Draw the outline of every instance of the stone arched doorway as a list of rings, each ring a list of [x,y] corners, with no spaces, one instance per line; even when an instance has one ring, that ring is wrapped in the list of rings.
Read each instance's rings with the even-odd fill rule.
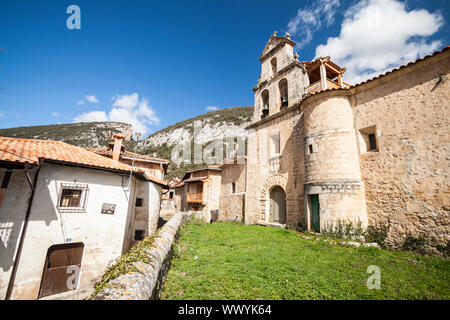
[[[279,186],[275,186],[270,193],[269,221],[273,223],[286,224],[286,195],[283,189]]]
[[[286,201],[287,178],[280,174],[274,174],[276,175],[269,176],[261,187],[260,190],[260,215],[259,222],[262,224],[266,224],[271,222],[271,194],[273,190],[277,187],[282,188],[285,199],[284,204],[284,224],[286,223],[287,217],[287,212],[289,212],[289,208],[288,201]],[[280,191],[274,191],[278,193]]]

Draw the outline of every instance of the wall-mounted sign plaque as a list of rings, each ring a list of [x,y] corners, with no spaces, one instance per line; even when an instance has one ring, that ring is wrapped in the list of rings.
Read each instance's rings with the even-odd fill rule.
[[[114,214],[116,206],[116,204],[113,204],[103,203],[101,213],[104,214]]]

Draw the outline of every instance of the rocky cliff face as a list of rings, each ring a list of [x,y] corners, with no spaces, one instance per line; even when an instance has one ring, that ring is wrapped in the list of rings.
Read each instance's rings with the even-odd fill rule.
[[[181,142],[186,141],[192,138],[195,133],[197,143],[206,144],[216,139],[228,137],[232,136],[246,138],[247,136],[247,132],[244,128],[251,123],[247,119],[243,119],[239,124],[226,122],[227,121],[221,121],[213,123],[211,118],[205,118],[207,119],[194,121],[183,127],[156,133],[145,139],[139,146],[143,148],[152,147],[159,147],[165,144],[169,147]]]
[[[170,150],[176,145],[182,142],[192,141],[193,136],[195,135],[195,141],[200,144],[205,145],[219,138],[234,137],[247,138],[247,132],[245,128],[250,124],[253,111],[253,107],[235,107],[211,112],[183,121],[159,131],[149,136],[137,145],[141,153],[150,154],[166,158],[170,158]]]
[[[218,110],[214,111],[183,121],[159,131],[149,136],[138,143],[138,152],[144,154],[165,158],[171,160],[172,151],[175,146],[180,143],[192,142],[194,135],[196,144],[201,144],[203,148],[211,144],[212,141],[223,138],[232,137],[238,137],[246,139],[247,135],[246,127],[250,124],[253,113],[253,107],[237,107]],[[178,177],[182,177],[186,171],[203,166],[205,164],[177,164],[171,161],[167,178]]]
[[[120,133],[126,136],[126,140],[130,140],[132,133],[132,129],[131,125],[125,123],[109,122],[92,122],[90,123],[73,123],[67,124],[49,125],[22,127],[4,129],[0,129],[0,136],[31,139],[48,140],[53,140],[62,141],[73,145],[85,147],[91,147],[95,148],[105,146],[114,133]]]

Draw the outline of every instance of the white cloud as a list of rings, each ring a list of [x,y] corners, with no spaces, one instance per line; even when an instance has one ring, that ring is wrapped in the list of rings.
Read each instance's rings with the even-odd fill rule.
[[[138,104],[138,93],[134,93],[130,95],[117,95],[112,98],[113,102],[114,100],[113,106],[116,106],[129,109],[129,108],[133,108],[137,106]]]
[[[148,99],[144,98],[140,99],[138,93],[134,93],[130,95],[117,95],[112,98],[113,103],[112,104],[113,108],[107,113],[103,111],[93,111],[81,114],[74,118],[74,122],[108,121],[123,122],[131,124],[134,132],[139,132],[145,135],[149,130],[149,126],[159,124],[160,120],[150,105]]]
[[[92,122],[105,121],[109,121],[108,117],[104,111],[91,111],[93,112],[89,112],[83,113],[74,118],[74,122]]]
[[[437,50],[442,45],[441,41],[435,41],[427,42],[426,37],[434,34],[443,24],[443,16],[439,13],[431,13],[424,9],[407,11],[405,3],[395,0],[363,0],[346,10],[339,37],[330,37],[325,45],[319,45],[316,49],[316,57],[323,56],[331,56],[332,60],[341,66],[348,68],[344,78],[353,83],[360,82],[400,65]]]
[[[214,111],[220,109],[216,106],[208,106],[204,109],[206,109],[206,111]]]
[[[100,101],[93,95],[86,95],[85,98],[88,102],[94,103],[98,103]]]
[[[52,112],[52,115],[55,117],[59,117],[59,113],[55,112]]]
[[[334,22],[334,16],[341,1],[337,0],[315,0],[311,6],[307,6],[297,11],[297,15],[288,22],[288,31],[292,36],[296,36],[300,39],[296,46],[300,47],[312,40],[313,34],[316,31],[323,25],[323,21],[328,26]]]
[[[86,101],[92,103],[97,103],[100,101],[93,95],[85,95],[82,99],[77,102],[78,105],[82,105],[85,104]]]

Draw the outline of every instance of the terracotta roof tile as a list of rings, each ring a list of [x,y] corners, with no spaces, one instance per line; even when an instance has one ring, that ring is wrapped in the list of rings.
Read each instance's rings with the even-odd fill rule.
[[[12,138],[6,137],[0,137],[0,161],[7,161],[34,164],[38,164],[39,159],[46,159],[91,166],[105,168],[128,171],[131,167],[121,163],[101,156],[82,148],[78,147],[59,141],[54,141]]]
[[[376,76],[363,81],[353,85],[346,83],[349,87],[335,88],[328,88],[324,90],[320,90],[309,95],[309,96],[313,96],[324,92],[340,90],[345,91],[345,90],[349,90],[353,88],[358,87],[362,85],[375,80],[386,76],[390,74],[410,66],[427,59],[432,57],[438,54],[442,53],[447,50],[450,49],[450,46],[446,46],[441,50],[439,50],[433,53],[417,59],[414,61],[410,62],[406,64],[390,70]]]
[[[123,171],[131,171],[131,166],[113,160],[89,151],[84,148],[74,146],[60,141],[42,140],[24,139],[5,137],[0,137],[0,161],[5,161],[19,163],[33,164],[38,165],[40,159],[45,159],[73,164],[82,165],[104,169]],[[167,186],[167,183],[158,179],[146,175],[144,171],[135,168],[132,172],[139,173],[149,180],[165,186]]]

